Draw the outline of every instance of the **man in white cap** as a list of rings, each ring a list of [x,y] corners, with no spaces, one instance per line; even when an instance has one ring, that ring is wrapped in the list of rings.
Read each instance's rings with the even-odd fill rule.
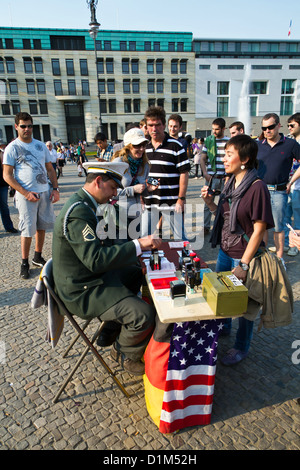
[[[129,164],[122,162],[89,162],[84,164],[87,174],[85,185],[69,199],[58,216],[55,224],[53,236],[53,271],[55,286],[58,294],[72,314],[85,319],[96,317],[108,322],[109,329],[103,330],[101,346],[113,344],[110,355],[124,366],[126,370],[134,375],[143,375],[145,365],[140,361],[154,328],[155,309],[137,296],[142,282],[142,273],[137,258],[143,250],[159,247],[162,241],[151,236],[116,245],[113,239],[99,239],[96,234],[98,221],[96,214],[98,205],[107,203],[115,195]]]

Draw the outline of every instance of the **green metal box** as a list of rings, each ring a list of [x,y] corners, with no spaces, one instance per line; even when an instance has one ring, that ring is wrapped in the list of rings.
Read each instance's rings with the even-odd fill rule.
[[[216,315],[217,316],[231,317],[240,315],[246,312],[248,303],[248,290],[242,283],[230,270],[229,272],[209,273],[203,273],[202,294],[209,306]]]

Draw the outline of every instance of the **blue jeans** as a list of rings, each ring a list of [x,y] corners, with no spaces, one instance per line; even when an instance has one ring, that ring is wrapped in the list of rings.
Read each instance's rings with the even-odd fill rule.
[[[286,222],[293,226],[293,229],[300,230],[300,189],[294,190],[293,187],[288,197],[288,202],[286,208],[284,224],[285,238],[285,246],[289,247],[289,230],[286,226]],[[292,217],[294,218],[294,222],[292,222]]]
[[[5,186],[4,187],[0,187],[0,210],[2,222],[5,229],[6,230],[10,230],[13,228],[13,224],[10,215],[8,204],[8,188],[9,187]]]
[[[288,194],[284,191],[279,191],[269,190],[271,202],[272,212],[275,227],[274,228],[274,232],[280,232],[284,231],[284,222],[286,209],[288,202]]]
[[[155,208],[151,208],[151,210],[147,210],[147,209],[142,212],[141,223],[141,238],[154,233],[156,225],[162,214],[163,227],[164,227],[174,234],[174,240],[181,240],[188,241],[187,235],[186,235],[184,227],[184,213],[177,213],[173,210],[169,211],[165,210],[161,212]]]
[[[243,317],[238,317],[239,325],[237,332],[236,337],[234,348],[240,350],[244,352],[248,352],[250,345],[253,333],[254,322],[246,319]],[[240,260],[229,257],[227,254],[220,249],[218,255],[216,266],[216,272],[230,271],[237,266]],[[224,330],[230,330],[232,325],[232,318],[227,318],[229,319],[224,319]]]

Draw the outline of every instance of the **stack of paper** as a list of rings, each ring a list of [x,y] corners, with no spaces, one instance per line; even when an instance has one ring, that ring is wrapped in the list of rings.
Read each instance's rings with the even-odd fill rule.
[[[153,278],[160,278],[171,277],[175,276],[176,270],[175,264],[167,260],[167,258],[163,257],[161,259],[161,269],[157,270],[152,270],[150,266],[150,259],[145,259],[144,262],[147,270],[147,274],[150,279]]]

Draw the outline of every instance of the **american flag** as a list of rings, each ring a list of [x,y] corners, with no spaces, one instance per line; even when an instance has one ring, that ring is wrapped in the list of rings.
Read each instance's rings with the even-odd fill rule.
[[[291,33],[292,21],[291,19],[290,21],[288,35],[289,37]]]
[[[209,424],[211,419],[217,355],[218,336],[223,326],[222,320],[210,320],[208,321],[185,322],[175,323],[170,342],[170,349],[167,374],[165,384],[159,430],[163,433],[169,433],[190,426]]]

